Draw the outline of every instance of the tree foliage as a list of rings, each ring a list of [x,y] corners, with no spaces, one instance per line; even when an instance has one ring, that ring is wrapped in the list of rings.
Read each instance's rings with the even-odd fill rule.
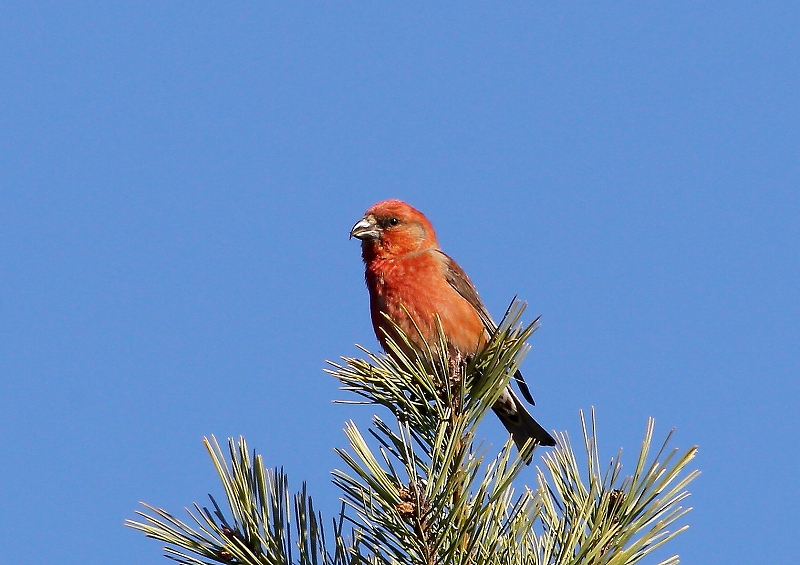
[[[228,518],[212,496],[210,509],[194,504],[188,524],[149,504],[126,524],[166,544],[166,556],[188,565],[221,563],[287,565],[411,564],[528,565],[626,565],[636,563],[688,527],[677,524],[689,510],[680,505],[687,496],[686,486],[699,472],[686,470],[697,449],[667,451],[670,434],[653,455],[654,422],[650,418],[632,474],[624,476],[620,451],[605,468],[600,461],[593,410],[588,423],[581,412],[585,464],[580,464],[565,432],[557,434],[558,446],[544,453],[536,470],[536,489],[514,485],[536,445],[530,442],[519,454],[509,439],[495,457],[476,437],[478,423],[491,408],[525,356],[536,322],[524,327],[519,321],[525,305],[514,302],[484,350],[472,359],[450,358],[445,338],[420,350],[399,331],[403,343],[390,342],[392,356],[376,355],[364,350],[367,359],[347,358],[328,369],[358,400],[343,401],[384,406],[391,417],[374,416],[366,438],[352,421],[344,426],[350,448],[337,450],[345,467],[333,471],[333,481],[342,493],[342,510],[327,531],[304,486],[292,496],[283,470],[266,468],[260,455],[250,455],[245,439],[229,440],[227,458],[213,436],[204,440],[220,478],[227,498]],[[676,565],[676,555],[659,565]]]

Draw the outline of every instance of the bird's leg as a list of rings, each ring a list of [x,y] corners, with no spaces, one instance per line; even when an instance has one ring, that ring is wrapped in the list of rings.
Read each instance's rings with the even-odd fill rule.
[[[463,394],[463,380],[464,375],[463,370],[466,365],[466,361],[459,351],[455,350],[449,357],[449,386],[452,406],[456,412],[461,408],[461,401]]]

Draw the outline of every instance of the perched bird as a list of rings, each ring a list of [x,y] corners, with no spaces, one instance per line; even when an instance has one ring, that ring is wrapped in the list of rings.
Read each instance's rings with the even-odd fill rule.
[[[444,333],[452,352],[467,357],[480,351],[496,327],[470,279],[456,262],[441,251],[432,225],[425,215],[405,202],[393,199],[380,202],[372,206],[352,228],[349,236],[361,239],[366,283],[369,293],[372,324],[378,340],[387,352],[387,335],[392,336],[394,329],[386,316],[419,346],[423,345],[419,333],[430,345],[438,341],[435,314],[439,316]],[[509,385],[492,408],[511,435],[518,448],[522,448],[530,437],[543,446],[556,445],[553,437],[533,419]],[[523,395],[534,403],[518,372],[516,377]]]

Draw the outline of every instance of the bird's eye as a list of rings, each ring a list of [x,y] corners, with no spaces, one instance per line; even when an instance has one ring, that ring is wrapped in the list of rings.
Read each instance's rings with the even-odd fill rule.
[[[393,217],[389,219],[389,225],[394,226],[395,226],[399,224],[399,219],[395,217]]]

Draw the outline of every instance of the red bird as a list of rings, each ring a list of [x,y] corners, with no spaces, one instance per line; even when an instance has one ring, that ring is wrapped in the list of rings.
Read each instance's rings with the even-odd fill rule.
[[[384,350],[388,351],[386,339],[394,331],[386,315],[418,346],[424,346],[411,320],[415,322],[425,340],[431,345],[439,339],[434,315],[438,314],[449,346],[464,356],[471,356],[481,350],[496,327],[470,279],[455,261],[441,251],[432,225],[425,215],[406,203],[395,199],[380,202],[369,208],[363,218],[353,226],[349,236],[361,239],[366,283],[370,297],[370,311],[374,331]],[[530,437],[542,446],[555,446],[554,438],[533,419],[509,385],[492,408],[520,449]],[[532,399],[519,373],[515,375],[524,396],[532,403]]]

